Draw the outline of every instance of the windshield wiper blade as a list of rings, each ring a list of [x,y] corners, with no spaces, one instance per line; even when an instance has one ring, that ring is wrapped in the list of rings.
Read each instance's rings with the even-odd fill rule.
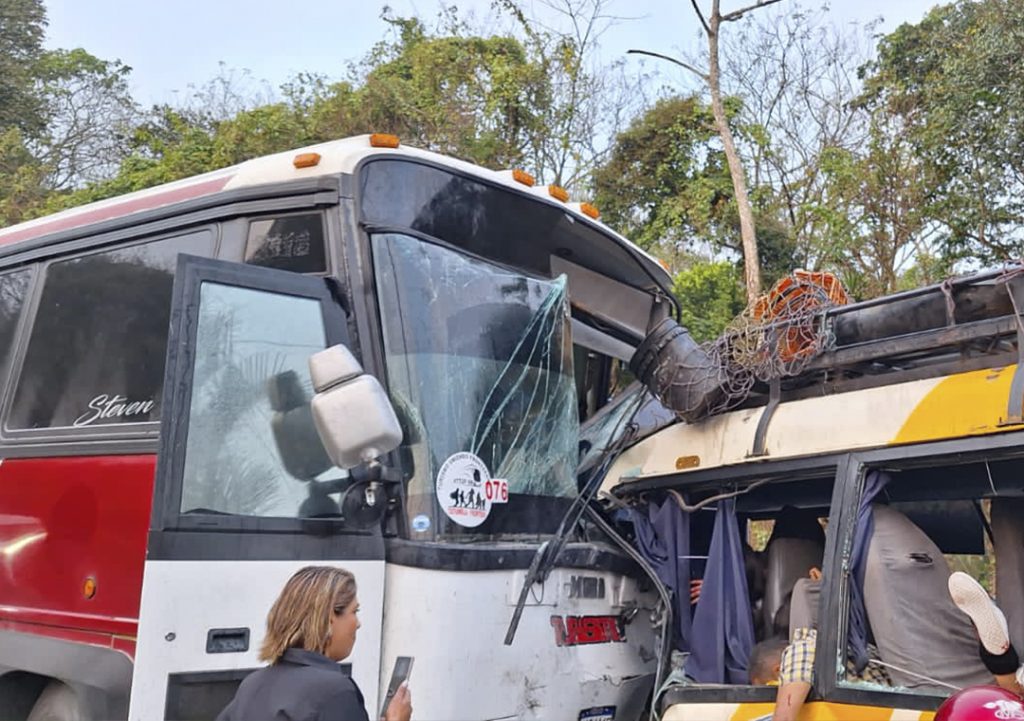
[[[574,529],[600,488],[605,476],[613,463],[633,434],[628,431],[619,436],[617,429],[613,436],[617,441],[608,449],[606,457],[595,469],[582,490],[573,501],[562,520],[554,538],[541,544],[537,551],[525,576],[522,588],[504,640],[504,645],[512,645],[530,590],[535,583],[545,581],[563,549],[570,532]],[[647,393],[646,390],[639,394],[634,409],[620,420],[620,424],[631,425]]]

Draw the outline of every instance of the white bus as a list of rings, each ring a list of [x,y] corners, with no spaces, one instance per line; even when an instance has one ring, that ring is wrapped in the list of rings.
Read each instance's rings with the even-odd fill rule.
[[[363,625],[349,668],[375,713],[397,655],[417,657],[412,685],[418,719],[637,719],[649,699],[661,647],[651,618],[658,598],[647,575],[617,539],[601,531],[578,531],[580,426],[611,398],[618,369],[653,323],[675,311],[668,275],[659,263],[596,220],[596,208],[569,203],[561,188],[538,187],[521,171],[497,172],[401,145],[392,136],[359,136],[269,157],[0,230],[0,708],[8,718],[200,719],[215,716],[254,667],[267,609],[289,575],[306,564],[339,564],[357,575]],[[310,355],[342,343],[385,387],[402,429],[402,444],[372,467],[338,468],[329,460],[309,421]],[[503,643],[514,616],[518,622],[511,645]]]

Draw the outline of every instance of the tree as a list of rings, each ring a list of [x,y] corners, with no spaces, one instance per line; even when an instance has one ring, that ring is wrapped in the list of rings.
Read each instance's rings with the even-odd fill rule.
[[[705,341],[715,339],[736,316],[742,312],[746,303],[742,280],[734,265],[725,261],[715,261],[696,260],[686,269],[676,274],[673,285],[673,293],[680,302],[682,323],[696,340]]]
[[[46,169],[36,160],[27,146],[22,132],[16,127],[11,127],[0,133],[0,227],[17,223],[32,217],[38,208],[42,207],[49,192],[45,185]]]
[[[487,37],[474,36],[454,15],[454,9],[448,9],[446,35],[432,37],[419,19],[384,17],[398,33],[397,41],[379,43],[362,64],[365,73],[355,92],[333,102],[341,112],[339,120],[379,132],[393,132],[411,144],[497,168],[521,164],[539,121],[538,110],[550,92],[542,67],[529,58],[523,45],[513,37],[499,35]]]
[[[614,139],[608,161],[593,172],[595,201],[603,211],[604,221],[644,248],[658,254],[677,268],[680,258],[688,256],[700,240],[712,242],[717,246],[730,245],[730,207],[733,190],[723,155],[716,141],[711,109],[697,97],[690,95],[661,99]]]
[[[754,213],[775,218],[780,227],[785,227],[792,243],[796,267],[813,268],[828,260],[819,255],[829,233],[818,210],[825,204],[830,178],[823,170],[823,156],[841,151],[857,152],[867,144],[869,114],[852,103],[861,90],[856,71],[873,57],[872,24],[835,26],[831,21],[828,6],[813,11],[792,3],[786,12],[755,13],[744,18],[722,39],[722,85],[730,94],[742,99],[735,125],[745,132],[736,141],[747,162]]]
[[[418,19],[388,18],[396,37],[380,42],[360,63],[350,69],[350,80],[331,82],[317,74],[301,74],[282,87],[281,98],[268,100],[262,93],[247,91],[248,78],[221,69],[221,75],[175,105],[156,106],[136,126],[126,144],[129,151],[113,177],[52,201],[49,209],[96,200],[243,162],[247,159],[349,135],[372,132],[390,132],[399,135],[405,143],[460,157],[493,168],[522,164],[537,117],[536,109],[547,94],[546,78],[518,41],[508,36],[479,37],[468,33],[449,11],[447,29],[452,35],[432,36]]]
[[[919,24],[902,26],[879,42],[878,58],[865,69],[864,106],[900,117],[915,154],[924,162],[930,181],[925,199],[930,216],[945,228],[944,249],[954,258],[972,257],[988,262],[1008,259],[1019,254],[1024,220],[1024,133],[1019,111],[1024,105],[1024,65],[1019,61],[1024,51],[1024,5],[1017,0],[960,1],[933,9]]]
[[[128,153],[128,139],[139,116],[139,111],[131,95],[127,79],[132,69],[118,61],[104,61],[80,49],[48,51],[40,57],[35,70],[35,92],[41,101],[45,126],[35,137],[32,144],[35,158],[48,168],[47,187],[57,191],[78,187],[107,177],[113,173]]]
[[[46,23],[45,9],[41,0],[0,0],[0,133],[13,127],[25,133],[32,133],[41,129],[45,123],[40,103],[34,92],[35,86],[34,68],[43,51],[42,46]]]
[[[645,51],[633,51],[665,58],[697,75],[706,85],[709,91],[715,127],[721,139],[733,186],[739,219],[744,260],[746,293],[749,302],[753,303],[760,291],[760,272],[754,215],[749,197],[744,169],[727,116],[722,91],[719,47],[722,23],[738,21],[753,10],[776,3],[781,0],[759,0],[754,4],[723,14],[721,10],[720,0],[712,0],[711,11],[706,17],[697,0],[690,1],[705,33],[708,43],[708,70],[701,70],[692,64]]]
[[[825,191],[820,201],[809,206],[808,211],[818,218],[823,227],[814,251],[823,266],[838,270],[848,290],[856,297],[867,298],[894,292],[900,288],[907,273],[912,271],[921,281],[936,281],[931,276],[943,267],[930,260],[935,229],[929,218],[926,201],[931,183],[926,169],[905,138],[900,118],[877,111],[871,118],[867,137],[862,148],[854,150],[835,147],[821,155],[820,171],[825,180]]]
[[[742,257],[742,242],[732,182],[713,122],[712,109],[696,95],[663,98],[614,138],[607,161],[593,172],[596,203],[602,208],[604,221],[644,248],[661,256],[674,271],[686,267],[695,255],[702,257],[727,250]],[[768,211],[754,214],[763,273],[770,282],[791,270],[795,261],[788,232]],[[727,99],[727,115],[734,123],[741,106],[737,99]],[[752,142],[741,125],[734,132],[741,142]]]
[[[600,37],[620,19],[609,13],[610,0],[543,0],[530,6],[542,12],[528,15],[515,0],[497,0],[497,5],[515,19],[530,58],[538,65],[546,83],[544,93],[538,96],[535,111],[539,120],[534,124],[527,150],[527,165],[539,177],[577,192],[589,188],[591,175],[608,157],[609,143],[644,106],[643,83],[626,75],[623,61],[605,65],[595,58]]]

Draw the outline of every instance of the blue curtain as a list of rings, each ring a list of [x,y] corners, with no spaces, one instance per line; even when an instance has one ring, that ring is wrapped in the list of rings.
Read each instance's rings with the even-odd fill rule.
[[[873,531],[873,517],[871,504],[889,481],[889,475],[881,471],[873,470],[866,475],[864,490],[859,505],[851,553],[851,566],[853,573],[853,581],[850,585],[850,603],[848,644],[849,654],[858,672],[862,671],[868,663],[868,654],[867,649],[869,630],[864,599],[864,581],[868,550]]]
[[[735,512],[735,499],[727,499],[718,504],[701,595],[693,618],[691,654],[686,664],[686,674],[699,683],[718,683],[749,684],[747,668],[750,652],[754,644],[754,630],[744,562],[744,546]]]
[[[651,565],[660,579],[672,592],[674,605],[673,612],[675,623],[674,643],[676,648],[689,649],[691,629],[691,614],[689,598],[690,564],[690,537],[689,518],[672,498],[666,498],[660,506],[650,502],[645,511],[634,507],[629,508],[629,518],[633,523],[639,551]]]

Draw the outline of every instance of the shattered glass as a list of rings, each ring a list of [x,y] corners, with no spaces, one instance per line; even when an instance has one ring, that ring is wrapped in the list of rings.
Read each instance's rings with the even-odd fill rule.
[[[541,280],[402,234],[381,234],[373,237],[374,263],[386,352],[389,391],[404,430],[403,464],[410,476],[408,491],[411,524],[416,539],[467,533],[491,535],[551,533],[557,528],[561,512],[576,493],[575,470],[578,448],[578,412],[573,370],[566,279]],[[449,456],[467,450],[482,459],[492,477],[509,481],[509,503],[493,506],[487,519],[476,528],[464,528],[449,520],[434,498],[437,471]]]

